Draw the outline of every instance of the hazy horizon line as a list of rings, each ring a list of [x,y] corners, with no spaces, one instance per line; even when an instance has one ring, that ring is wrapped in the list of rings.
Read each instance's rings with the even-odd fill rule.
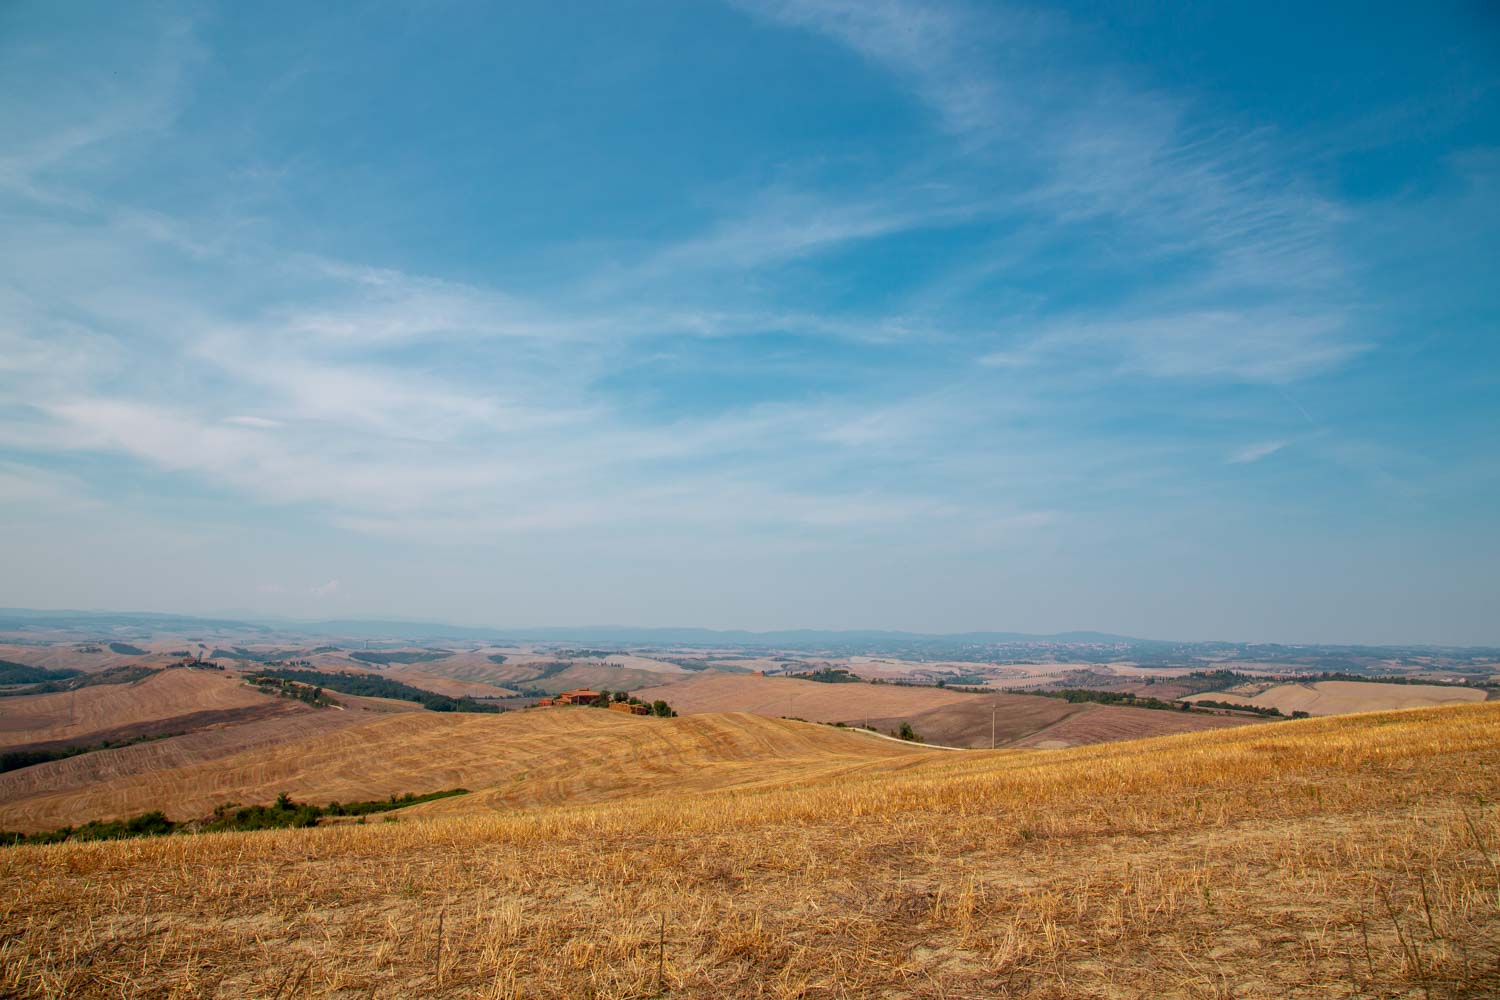
[[[545,632],[554,636],[539,641],[561,641],[561,635],[611,632],[664,633],[706,633],[719,636],[775,637],[795,634],[821,636],[884,636],[914,639],[957,639],[967,637],[991,637],[999,641],[1045,640],[1070,642],[1104,641],[1149,644],[1214,644],[1316,648],[1345,647],[1372,649],[1424,648],[1448,650],[1475,650],[1500,649],[1500,643],[1450,643],[1420,640],[1394,642],[1330,641],[1296,641],[1265,639],[1201,638],[1157,638],[1084,628],[1067,629],[1050,632],[1033,632],[1010,628],[976,628],[953,631],[871,627],[830,627],[796,626],[769,628],[722,627],[698,625],[633,625],[620,623],[510,626],[428,618],[408,618],[377,614],[352,614],[308,618],[230,610],[209,613],[83,608],[46,608],[0,607],[0,615],[35,615],[44,616],[93,615],[126,618],[163,618],[248,625],[316,626],[343,623],[440,628],[492,633],[496,637],[523,639]],[[394,633],[393,638],[414,638]]]

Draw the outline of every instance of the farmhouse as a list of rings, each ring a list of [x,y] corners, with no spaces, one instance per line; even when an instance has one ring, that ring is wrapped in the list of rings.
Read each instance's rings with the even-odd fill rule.
[[[625,702],[614,702],[609,706],[611,710],[636,715],[647,715],[651,714],[651,710],[649,706],[642,704],[632,704]]]
[[[599,692],[587,689],[574,689],[557,695],[554,700],[554,704],[561,705],[594,705],[599,703],[601,696]]]

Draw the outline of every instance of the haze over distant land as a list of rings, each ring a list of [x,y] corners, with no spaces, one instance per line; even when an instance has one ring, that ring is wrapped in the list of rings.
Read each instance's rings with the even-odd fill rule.
[[[170,614],[0,608],[0,636],[43,646],[71,639],[93,641],[106,637],[149,639],[183,635],[231,637],[254,643],[278,637],[307,642],[318,638],[361,641],[382,646],[456,643],[477,648],[496,643],[597,644],[619,652],[642,646],[824,652],[838,656],[889,655],[918,662],[946,659],[1080,659],[1102,663],[1116,660],[1175,666],[1203,666],[1234,656],[1280,663],[1311,658],[1329,670],[1347,665],[1337,659],[1344,654],[1403,662],[1430,652],[1478,663],[1500,660],[1500,646],[1413,643],[1397,644],[1296,644],[1218,639],[1144,638],[1088,631],[1040,634],[1005,631],[938,633],[869,629],[806,629],[754,630],[659,626],[593,625],[554,626],[492,625],[370,618],[303,620],[226,615],[211,617]]]
[[[1113,634],[1296,643],[1500,645],[1500,282],[1500,22],[1491,5],[1145,6],[754,0],[573,6],[446,4],[439,11],[384,5],[22,3],[0,7],[0,607],[135,609],[264,620],[666,625],[761,632],[800,629]]]

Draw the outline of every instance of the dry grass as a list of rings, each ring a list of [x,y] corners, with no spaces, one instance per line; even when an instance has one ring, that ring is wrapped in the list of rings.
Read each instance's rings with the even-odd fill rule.
[[[576,660],[568,669],[544,678],[537,678],[542,669],[558,662],[560,657],[546,650],[506,651],[505,663],[499,664],[489,660],[487,652],[464,652],[436,661],[421,664],[421,669],[427,673],[453,679],[480,682],[508,688],[535,688],[553,693],[579,687],[606,688],[613,690],[629,690],[665,684],[686,674],[676,666],[627,655],[611,655],[607,661],[595,659]]]
[[[1012,746],[1018,748],[1054,749],[1093,744],[1133,740],[1175,734],[1236,727],[1246,725],[1264,725],[1266,721],[1238,716],[1209,715],[1111,705],[1081,705],[1087,710],[1070,715],[1052,726],[1015,741]]]
[[[953,747],[990,748],[992,733],[996,746],[1052,749],[1236,726],[1256,721],[1246,718],[1068,702],[1058,698],[1006,693],[977,694],[944,688],[882,684],[829,684],[791,678],[707,673],[660,688],[637,692],[644,699],[665,698],[681,713],[749,712],[772,717],[793,717],[819,722],[842,722],[858,726],[868,723],[882,732],[894,732],[906,721],[929,743]]]
[[[1263,720],[1216,715],[1069,702],[1056,698],[1016,694],[968,695],[966,700],[908,716],[870,721],[882,731],[893,731],[905,720],[927,741],[936,744],[982,749],[991,747],[992,733],[997,747],[1056,749],[1099,743],[1134,740],[1172,734],[1233,727]]]
[[[53,771],[24,786],[0,781],[0,796],[10,789],[15,795],[0,800],[0,828],[29,832],[160,809],[176,820],[199,819],[224,802],[269,803],[282,790],[305,802],[351,801],[466,786],[477,793],[463,801],[467,810],[482,804],[495,808],[625,798],[666,791],[702,791],[734,786],[819,780],[895,758],[920,759],[933,752],[838,730],[747,716],[705,716],[663,720],[583,708],[489,715],[416,711],[374,717],[328,709],[314,714],[331,725],[354,716],[355,725],[326,726],[276,744],[259,741],[238,753],[197,760],[165,756],[170,741],[163,741],[160,755],[128,757],[134,766],[121,770],[126,750],[117,751],[116,765],[93,782],[54,781],[65,761],[42,766]],[[234,726],[221,732],[226,741],[237,734]]]
[[[0,990],[31,996],[839,997],[1414,997],[1490,997],[1500,992],[1500,704],[1485,704],[1228,730],[1062,751],[927,755],[800,787],[652,795],[631,801],[312,830],[13,849],[0,853]]]
[[[45,828],[52,817],[35,807],[34,797],[107,787],[107,783],[144,775],[163,775],[177,769],[195,767],[252,750],[281,747],[369,720],[367,712],[315,710],[289,699],[277,699],[282,704],[295,710],[286,715],[193,732],[180,736],[108,750],[87,753],[0,774],[0,828],[16,829],[16,822],[35,821],[34,829]],[[52,826],[87,818],[104,818],[101,814],[82,817],[65,816]]]
[[[71,740],[86,741],[92,734],[117,731],[155,721],[207,712],[226,712],[238,709],[255,709],[278,704],[278,700],[244,684],[237,673],[186,669],[169,669],[132,683],[83,687],[78,691],[0,698],[0,748],[48,741]]]
[[[865,719],[906,718],[931,709],[973,701],[984,696],[931,687],[845,683],[833,684],[781,677],[703,672],[689,679],[635,692],[642,700],[667,699],[678,713],[748,712],[773,717],[796,717],[816,722],[861,721]]]
[[[1288,716],[1294,711],[1303,711],[1319,716],[1391,710],[1484,701],[1487,695],[1483,690],[1441,685],[1409,684],[1405,685],[1351,681],[1321,681],[1308,684],[1278,684],[1252,696],[1213,692],[1189,696],[1184,701],[1216,700],[1278,709]]]
[[[374,676],[387,678],[422,690],[455,698],[503,698],[516,696],[517,691],[481,680],[458,678],[425,669],[433,662],[443,663],[447,661],[430,661],[417,665],[397,663],[374,665],[353,659],[344,653],[322,653],[311,656],[312,670],[365,677]],[[240,664],[243,673],[253,673],[258,668],[253,664]]]

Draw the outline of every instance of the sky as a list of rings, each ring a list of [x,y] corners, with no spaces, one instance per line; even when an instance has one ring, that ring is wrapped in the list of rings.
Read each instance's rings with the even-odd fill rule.
[[[1304,642],[1500,644],[1500,16],[1487,2],[1318,4],[1106,2],[1051,6],[904,0],[754,0],[615,3],[67,4],[13,0],[0,15],[0,606],[299,616],[380,616],[502,626],[582,624],[1111,632],[1161,638]]]

